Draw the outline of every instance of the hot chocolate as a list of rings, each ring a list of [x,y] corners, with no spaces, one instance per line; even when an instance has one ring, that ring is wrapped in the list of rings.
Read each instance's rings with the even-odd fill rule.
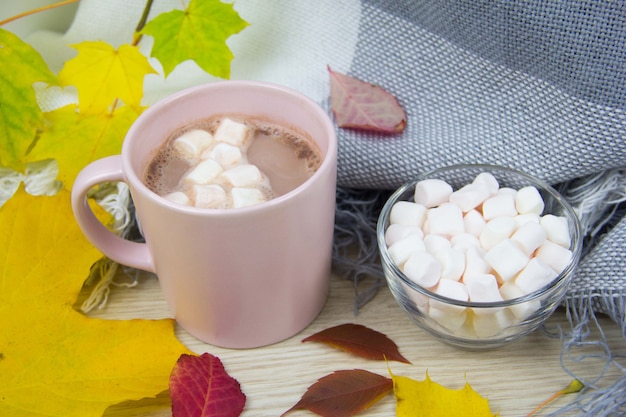
[[[263,202],[292,191],[313,175],[322,162],[321,153],[316,144],[306,135],[291,128],[264,120],[236,115],[220,115],[190,124],[173,133],[158,150],[144,173],[144,182],[149,189],[163,197],[181,204],[203,208],[239,208]]]

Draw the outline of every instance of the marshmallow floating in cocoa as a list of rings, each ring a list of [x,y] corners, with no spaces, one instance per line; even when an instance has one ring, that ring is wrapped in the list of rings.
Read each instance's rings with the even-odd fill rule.
[[[199,129],[195,129],[186,132],[174,140],[174,149],[182,156],[191,160],[197,159],[201,156],[202,152],[212,144],[214,140],[213,136],[207,131]]]
[[[234,187],[231,191],[232,198],[233,202],[232,203],[234,208],[240,208],[249,206],[261,203],[267,200],[266,196],[259,189],[255,188],[238,187]]]
[[[217,127],[214,135],[201,129],[190,130],[174,140],[174,150],[193,165],[180,179],[181,190],[164,197],[179,204],[204,208],[234,208],[245,207],[267,201],[271,193],[271,185],[263,172],[256,166],[248,163],[247,154],[251,135],[246,125],[225,117]]]
[[[189,170],[182,178],[181,181],[190,185],[201,184],[208,184],[213,183],[216,178],[223,172],[222,166],[216,161],[208,159],[202,161]]]
[[[246,125],[232,120],[228,118],[224,118],[216,129],[214,137],[216,141],[227,143],[239,147],[243,146],[248,139],[249,135],[249,131]]]
[[[197,184],[192,187],[193,200],[195,207],[204,208],[221,208],[225,207],[228,201],[228,197],[225,190],[220,185],[214,184]]]

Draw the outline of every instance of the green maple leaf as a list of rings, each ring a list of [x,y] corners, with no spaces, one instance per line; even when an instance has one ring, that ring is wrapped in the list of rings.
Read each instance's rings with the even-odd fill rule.
[[[20,169],[20,160],[25,156],[36,137],[38,130],[42,128],[44,121],[43,113],[38,105],[33,84],[37,82],[43,82],[53,85],[58,84],[56,77],[50,70],[38,52],[11,32],[0,29],[0,61],[2,65],[0,76],[0,164],[15,169]]]
[[[159,15],[145,26],[140,33],[152,36],[155,40],[151,55],[161,61],[166,77],[180,63],[190,59],[194,61],[205,71],[217,77],[230,78],[230,64],[234,56],[225,42],[230,36],[239,32],[249,25],[240,17],[230,4],[225,4],[218,0],[191,0],[186,10],[175,10]]]

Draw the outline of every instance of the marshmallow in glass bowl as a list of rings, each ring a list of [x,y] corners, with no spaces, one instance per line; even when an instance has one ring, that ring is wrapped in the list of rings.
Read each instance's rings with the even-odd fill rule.
[[[377,237],[384,273],[392,293],[400,306],[419,326],[443,341],[462,348],[481,349],[501,346],[532,332],[551,315],[563,299],[580,258],[582,247],[581,225],[573,209],[555,189],[540,179],[514,169],[490,165],[458,165],[438,169],[422,175],[400,187],[388,200],[382,210],[377,224]]]

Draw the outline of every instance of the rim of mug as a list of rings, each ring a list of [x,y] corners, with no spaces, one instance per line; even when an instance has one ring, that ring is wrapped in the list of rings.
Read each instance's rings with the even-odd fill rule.
[[[304,94],[290,87],[269,82],[248,80],[222,80],[194,86],[186,88],[160,99],[145,110],[131,126],[125,136],[121,154],[124,176],[141,192],[160,205],[169,207],[174,210],[196,215],[219,216],[229,215],[236,216],[249,212],[269,210],[278,205],[285,204],[297,194],[303,193],[309,183],[333,168],[336,170],[336,157],[338,150],[338,141],[334,125],[330,117],[320,105]],[[129,152],[132,145],[127,139],[131,137],[139,137],[134,133],[141,129],[141,125],[149,120],[152,114],[188,96],[222,88],[230,88],[230,86],[249,88],[260,88],[269,91],[278,91],[282,94],[293,97],[306,103],[324,125],[324,129],[331,135],[326,150],[323,154],[323,159],[318,169],[306,181],[287,193],[258,204],[237,208],[201,208],[179,204],[170,201],[160,196],[148,188],[144,183],[140,173],[135,171]]]

